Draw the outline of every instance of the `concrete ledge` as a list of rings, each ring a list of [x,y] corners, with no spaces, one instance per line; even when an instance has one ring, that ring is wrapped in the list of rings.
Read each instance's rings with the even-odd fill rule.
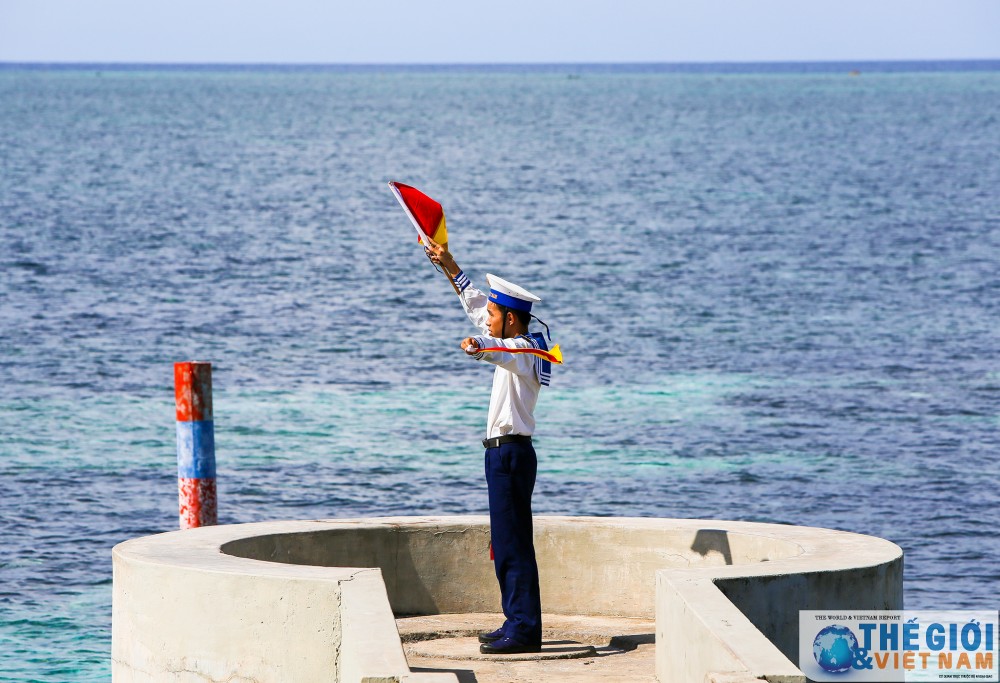
[[[764,533],[773,533],[803,549],[800,555],[774,562],[714,568],[708,572],[692,568],[657,572],[657,676],[661,681],[704,680],[707,672],[719,680],[752,681],[763,678],[772,683],[805,683],[806,678],[792,662],[798,658],[798,611],[805,609],[902,609],[902,550],[891,542],[868,536],[817,528],[752,524]],[[678,641],[675,628],[680,623],[691,636]],[[721,523],[736,533],[748,524]]]
[[[209,527],[131,540],[114,548],[113,673],[114,681],[344,681],[436,683],[457,680],[452,674],[409,671],[393,616],[497,611],[500,599],[488,554],[488,520],[484,517],[404,517],[375,519],[280,522]],[[894,544],[875,538],[821,529],[738,522],[658,519],[536,517],[536,541],[544,610],[555,614],[656,618],[656,673],[660,681],[806,681],[791,661],[797,656],[798,609],[896,609],[902,606],[902,551]]]

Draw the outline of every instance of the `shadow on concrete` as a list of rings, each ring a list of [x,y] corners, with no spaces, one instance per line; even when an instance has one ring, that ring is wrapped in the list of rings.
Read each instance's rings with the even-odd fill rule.
[[[613,636],[609,642],[609,647],[625,651],[631,651],[644,644],[655,644],[655,633],[637,634]]]
[[[457,678],[459,683],[478,683],[478,680],[473,670],[465,669],[428,668],[426,667],[412,667],[410,672],[417,673],[453,673]]]
[[[715,529],[699,529],[696,533],[691,549],[704,557],[713,552],[717,552],[721,554],[726,565],[732,565],[733,561],[727,531]]]

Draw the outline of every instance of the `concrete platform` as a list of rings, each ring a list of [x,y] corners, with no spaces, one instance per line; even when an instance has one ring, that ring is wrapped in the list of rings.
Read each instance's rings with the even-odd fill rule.
[[[490,557],[487,517],[415,517],[315,520],[206,527],[131,540],[113,548],[112,678],[115,683],[234,681],[324,681],[354,683],[455,683],[460,680],[647,681],[667,683],[750,683],[765,678],[772,683],[806,683],[795,662],[798,656],[798,612],[802,609],[880,610],[902,608],[902,550],[886,540],[828,529],[718,520],[535,517],[535,544],[543,609],[550,615],[545,627],[551,650],[587,654],[576,659],[507,661],[451,658],[479,652],[475,642],[459,642],[498,625],[499,592]],[[395,620],[402,615],[419,615],[424,621]]]
[[[492,630],[503,622],[503,614],[472,613],[403,618],[397,619],[397,625],[411,671],[453,674],[460,683],[539,683],[562,681],[582,683],[599,679],[651,683],[655,682],[654,620],[643,619],[575,616],[543,614],[543,644],[541,653],[503,656],[479,654],[478,633]]]

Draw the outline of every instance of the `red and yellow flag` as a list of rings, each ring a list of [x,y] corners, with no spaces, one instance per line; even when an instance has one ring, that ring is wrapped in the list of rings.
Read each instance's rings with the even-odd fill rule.
[[[559,364],[563,364],[563,356],[561,352],[560,346],[556,343],[549,352],[543,349],[527,348],[493,347],[479,348],[478,351],[483,352],[496,352],[516,354],[527,354],[534,355],[554,363]]]
[[[401,183],[392,181],[388,183],[394,194],[418,232],[418,239],[422,244],[426,242],[447,246],[448,238],[444,213],[441,204],[431,198],[415,188]]]

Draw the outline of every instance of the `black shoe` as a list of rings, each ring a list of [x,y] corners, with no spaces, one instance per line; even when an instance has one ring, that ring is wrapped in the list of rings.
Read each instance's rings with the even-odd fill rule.
[[[480,653],[485,654],[493,654],[500,655],[509,654],[536,653],[541,651],[541,645],[527,645],[507,637],[503,637],[491,643],[485,643],[480,646]]]
[[[492,643],[504,637],[504,633],[502,628],[493,631],[488,633],[479,633],[478,639],[480,643]]]

